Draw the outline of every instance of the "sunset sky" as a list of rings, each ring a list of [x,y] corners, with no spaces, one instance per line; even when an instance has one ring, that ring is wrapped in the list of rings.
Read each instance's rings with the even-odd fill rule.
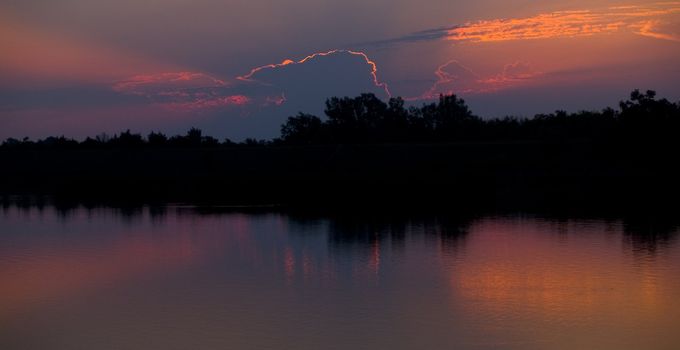
[[[358,1],[296,0],[3,0],[0,5],[0,139],[60,135],[78,138],[128,129],[142,133],[157,130],[172,134],[181,133],[193,126],[203,129],[206,134],[240,140],[246,137],[269,138],[277,136],[284,118],[300,111],[322,114],[324,98],[372,92],[383,98],[400,96],[415,105],[430,101],[441,93],[457,93],[466,99],[474,112],[484,117],[525,116],[562,109],[570,111],[614,106],[633,89],[656,89],[661,96],[678,102],[680,95],[680,2],[580,0],[529,1],[387,0]]]

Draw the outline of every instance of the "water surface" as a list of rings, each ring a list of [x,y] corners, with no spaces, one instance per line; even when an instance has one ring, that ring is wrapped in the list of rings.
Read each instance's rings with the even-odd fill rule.
[[[276,213],[237,213],[176,206],[123,209],[75,207],[67,210],[45,207],[8,205],[0,210],[0,349],[530,349],[680,349],[680,248],[677,241],[678,226],[663,220],[550,218],[526,214],[494,216],[434,215],[348,215],[332,217]]]

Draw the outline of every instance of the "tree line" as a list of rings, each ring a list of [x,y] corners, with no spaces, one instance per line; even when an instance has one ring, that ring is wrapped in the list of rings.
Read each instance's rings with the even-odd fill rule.
[[[185,135],[177,135],[169,137],[160,132],[151,132],[145,137],[138,133],[133,133],[129,130],[111,136],[103,133],[94,137],[88,137],[84,140],[80,141],[62,136],[55,137],[53,136],[35,141],[28,138],[19,139],[9,138],[0,145],[0,149],[108,149],[163,148],[209,148],[271,145],[271,141],[249,138],[239,143],[234,142],[229,139],[221,141],[211,136],[204,136],[202,130],[195,128],[190,128]]]
[[[635,90],[630,95],[630,99],[619,102],[619,109],[607,108],[600,111],[582,111],[575,113],[559,111],[549,114],[539,114],[531,118],[518,118],[512,117],[483,119],[473,114],[463,99],[453,95],[442,95],[437,102],[406,108],[401,98],[392,98],[386,103],[371,94],[363,94],[354,98],[331,98],[326,101],[325,120],[313,115],[301,113],[288,119],[281,129],[281,142],[289,144],[365,143],[407,143],[499,141],[546,140],[554,141],[565,140],[622,141],[678,139],[680,129],[680,102],[674,104],[666,99],[657,99],[655,91],[642,92]]]
[[[238,143],[226,139],[222,141],[210,136],[205,136],[200,129],[192,128],[185,134],[169,137],[159,132],[152,132],[145,137],[128,130],[112,136],[103,134],[80,141],[64,137],[50,137],[36,141],[25,138],[21,140],[10,138],[4,141],[0,149],[39,149],[43,148],[74,149],[165,147],[200,148],[288,145],[306,145],[364,143],[417,143],[543,141],[644,142],[677,141],[680,130],[680,104],[657,98],[655,92],[634,90],[628,100],[619,102],[619,109],[607,108],[600,111],[582,111],[574,113],[559,111],[548,114],[539,114],[531,118],[520,118],[512,117],[484,119],[474,114],[462,99],[454,95],[441,95],[438,101],[416,107],[406,107],[403,98],[391,98],[387,103],[372,94],[362,94],[356,97],[332,97],[325,102],[324,119],[314,115],[303,113],[289,117],[281,127],[280,137],[272,140],[258,140],[250,138]]]

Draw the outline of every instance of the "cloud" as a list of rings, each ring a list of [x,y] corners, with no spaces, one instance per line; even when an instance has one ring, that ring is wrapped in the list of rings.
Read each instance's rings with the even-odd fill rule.
[[[613,7],[603,10],[581,10],[552,12],[524,18],[487,20],[469,23],[461,27],[448,30],[445,40],[456,41],[488,42],[518,40],[529,40],[568,37],[576,37],[615,33],[627,29],[637,34],[641,34],[640,30],[634,30],[645,23],[653,22],[659,23],[680,12],[680,3],[660,3],[652,5]],[[665,39],[662,35],[655,38]]]
[[[228,106],[242,106],[250,104],[252,101],[250,97],[243,95],[230,95],[226,96],[206,95],[205,97],[201,97],[186,101],[178,101],[163,103],[162,106],[175,111],[197,111]]]
[[[342,69],[342,66],[323,68],[324,59],[333,64],[341,61],[335,58],[339,57],[349,63],[352,59],[354,67],[358,63],[368,69],[373,84],[372,91],[376,88],[380,89],[387,97],[391,97],[391,93],[387,84],[380,81],[377,75],[377,64],[368,57],[364,52],[341,49],[335,49],[330,51],[313,53],[297,61],[286,59],[277,64],[269,64],[254,68],[247,74],[236,78],[242,81],[257,82],[262,82],[274,84],[271,80],[275,80],[280,79],[281,75],[276,71],[293,72],[295,76],[310,73],[303,69],[298,69],[298,66],[307,65],[318,71],[320,80],[333,80],[336,84],[338,81],[347,80],[344,76],[336,74],[338,69]],[[362,68],[358,67],[357,72],[361,72]]]
[[[137,75],[113,84],[112,90],[119,93],[145,97],[150,102],[175,111],[196,111],[231,106],[242,106],[251,103],[251,98],[242,94],[232,92],[229,85],[223,80],[204,73],[184,71],[180,72],[170,72],[155,74]]]
[[[485,84],[492,86],[497,86],[498,88],[505,87],[512,84],[524,82],[542,75],[542,73],[535,70],[530,63],[521,61],[516,62],[505,65],[501,73],[481,81]]]
[[[640,35],[658,39],[680,42],[680,36],[677,23],[673,29],[669,23],[665,23],[659,20],[649,20],[640,22],[632,26],[635,30],[636,33]]]
[[[253,110],[272,106],[296,108],[292,113],[306,108],[311,104],[322,105],[321,101],[330,96],[354,95],[364,92],[372,92],[381,97],[386,98],[392,96],[386,83],[380,81],[377,74],[377,64],[362,52],[338,49],[309,55],[297,60],[287,59],[275,64],[269,64],[253,68],[247,74],[228,79],[218,78],[205,73],[188,71],[138,75],[116,82],[112,86],[113,91],[126,95],[142,96],[151,103],[160,105],[175,111],[199,111],[227,107],[253,105]]]
[[[544,75],[532,67],[530,63],[521,61],[507,64],[503,67],[502,71],[496,74],[489,76],[481,76],[456,60],[451,60],[437,67],[434,73],[437,79],[430,88],[418,96],[405,98],[409,101],[429,100],[438,98],[440,94],[476,94],[489,93],[516,87],[520,85],[528,83]]]
[[[389,39],[366,42],[357,44],[355,45],[359,47],[366,47],[370,46],[379,47],[384,47],[402,43],[411,43],[427,41],[433,41],[445,39],[450,31],[460,27],[458,24],[454,26],[450,26],[442,27],[420,31],[405,35],[405,36]]]
[[[438,67],[434,73],[437,78],[436,82],[425,92],[420,96],[409,98],[409,100],[413,100],[432,99],[436,98],[441,94],[457,94],[476,91],[480,80],[479,76],[470,69],[464,66],[456,60],[451,60]]]
[[[254,114],[267,115],[270,119],[272,115],[287,116],[302,111],[319,115],[323,113],[323,101],[332,96],[355,96],[361,93],[373,93],[380,98],[386,99],[392,96],[387,84],[378,77],[378,64],[362,52],[349,50],[338,49],[310,54],[299,59],[285,59],[280,63],[264,65],[251,69],[247,74],[236,77],[235,89],[254,99],[259,109]]]
[[[203,73],[184,71],[186,72],[172,72],[155,74],[137,75],[115,83],[113,86],[114,91],[143,95],[160,90],[184,90],[205,88],[222,87],[227,86],[227,83],[222,80]]]
[[[388,46],[394,44],[427,41],[478,42],[492,42],[579,37],[609,34],[626,31],[639,35],[664,40],[678,41],[680,37],[670,31],[680,12],[680,1],[639,5],[620,6],[590,10],[556,11],[523,18],[497,19],[485,20],[419,31],[397,38],[370,42],[358,46]],[[377,74],[377,64],[363,52],[347,50],[333,50],[312,54],[299,60],[287,59],[283,61],[254,68],[247,74],[236,78],[242,81],[255,82],[272,87],[280,87],[282,92],[276,105],[297,100],[302,95],[297,91],[304,91],[310,96],[318,96],[321,101],[327,96],[344,95],[340,90],[329,91],[326,86],[339,86],[346,77],[345,73],[332,77],[333,68],[324,69],[312,74],[304,73],[297,68],[319,59],[341,55],[356,56],[363,59],[364,63],[371,67],[373,86],[357,91],[373,91],[378,87],[388,97],[392,96],[387,84],[379,80]],[[539,80],[546,73],[535,70],[528,62],[519,61],[506,64],[499,73],[488,76],[480,76],[456,60],[451,60],[439,66],[434,73],[436,78],[432,86],[419,96],[406,98],[412,100],[436,98],[439,94],[459,93],[478,94],[507,89]],[[306,76],[304,83],[298,84],[297,78]],[[322,89],[307,91],[309,86],[316,86]],[[359,83],[355,87],[368,85]],[[362,71],[358,67],[354,72]]]
[[[518,40],[532,40],[558,38],[580,37],[609,34],[625,31],[640,35],[663,40],[679,41],[680,37],[675,33],[668,33],[664,31],[669,25],[677,24],[680,11],[680,2],[661,2],[656,4],[622,6],[591,10],[589,9],[543,13],[528,17],[483,20],[457,25],[426,30],[391,39],[371,42],[363,45],[379,46],[426,41],[435,41],[442,40],[456,42],[496,42]]]
[[[244,135],[258,137],[276,137],[281,124],[287,116],[303,111],[319,114],[323,113],[323,101],[330,96],[354,96],[360,93],[371,92],[382,98],[390,97],[389,87],[378,78],[378,65],[363,52],[347,50],[331,50],[254,68],[242,75],[230,78],[188,69],[156,73],[134,74],[122,79],[111,80],[106,84],[93,83],[71,87],[54,87],[25,90],[0,89],[0,118],[8,128],[3,136],[20,134],[45,136],[33,125],[41,117],[50,121],[49,126],[57,134],[85,136],[102,132],[115,133],[123,129],[181,131],[180,125],[202,127],[213,130],[224,130],[222,136]]]

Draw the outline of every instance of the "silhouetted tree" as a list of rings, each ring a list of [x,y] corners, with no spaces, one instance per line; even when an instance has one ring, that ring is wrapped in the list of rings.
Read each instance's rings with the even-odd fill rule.
[[[288,118],[286,123],[281,126],[281,137],[284,142],[295,144],[305,144],[322,142],[322,123],[321,119],[313,115],[300,113],[297,116]]]
[[[104,144],[109,142],[110,140],[110,139],[109,135],[105,133],[98,134],[95,138],[97,141]]]
[[[2,146],[8,148],[14,148],[20,145],[22,143],[18,139],[9,137],[11,138],[7,138],[3,143]]]
[[[196,147],[201,145],[202,139],[202,131],[199,129],[195,128],[191,128],[187,133],[186,138],[186,140],[189,146],[193,146]]]
[[[672,138],[677,138],[677,133],[680,126],[680,106],[672,103],[666,99],[657,100],[655,91],[649,90],[642,94],[639,90],[634,90],[630,96],[630,100],[620,102],[620,114],[621,126],[626,137],[639,140],[644,142],[657,141],[661,138],[665,139]]]
[[[387,105],[373,94],[363,94],[354,98],[345,97],[341,98],[334,97],[326,101],[326,106],[325,113],[328,117],[328,127],[331,139],[337,142],[375,142],[380,131],[382,131],[383,123],[387,109]]]
[[[464,100],[459,98],[455,95],[440,95],[438,104],[429,110],[430,115],[425,116],[430,119],[432,117],[436,135],[445,140],[454,140],[462,138],[472,138],[477,134],[478,128],[481,124],[481,119],[473,114],[469,109]]]
[[[159,146],[163,146],[167,144],[168,138],[163,134],[159,132],[158,133],[154,132],[151,132],[147,137],[147,138],[149,145],[158,147]]]
[[[129,129],[123,132],[118,135],[113,137],[108,143],[113,146],[128,148],[133,148],[140,147],[144,145],[144,140],[140,134],[135,134],[131,133]]]
[[[79,143],[72,139],[68,139],[63,136],[59,137],[48,137],[45,139],[38,142],[42,145],[41,146],[50,148],[59,149],[74,149],[78,147]]]
[[[243,145],[248,146],[265,146],[269,143],[265,140],[259,140],[252,138],[248,138],[243,141]]]
[[[218,147],[220,144],[219,140],[211,136],[203,136],[201,142],[201,146],[211,148]]]
[[[413,139],[410,135],[410,124],[409,112],[404,106],[405,102],[402,98],[399,97],[395,98],[391,98],[388,102],[387,108],[385,111],[385,116],[380,126],[382,130],[381,140],[384,141],[395,142]]]

